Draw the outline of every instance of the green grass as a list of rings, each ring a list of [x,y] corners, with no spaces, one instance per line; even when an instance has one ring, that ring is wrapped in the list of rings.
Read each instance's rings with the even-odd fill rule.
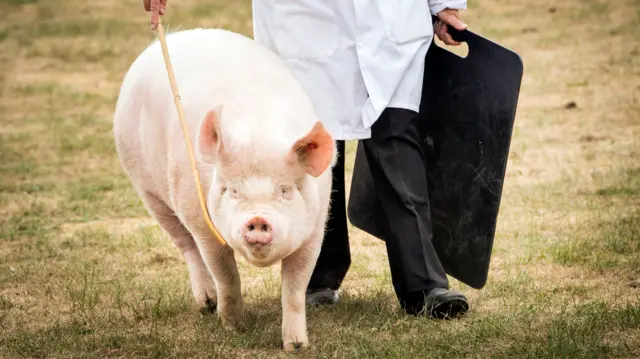
[[[183,257],[147,213],[119,164],[111,131],[111,119],[123,73],[153,37],[140,1],[101,2],[0,0],[0,201],[0,358],[212,358],[282,358],[303,356],[313,358],[640,358],[640,290],[628,284],[640,278],[640,94],[640,40],[640,7],[636,1],[573,0],[560,3],[489,0],[470,5],[464,16],[474,31],[521,54],[525,69],[488,283],[477,291],[452,278],[451,286],[468,294],[472,310],[463,319],[441,322],[401,314],[391,284],[384,243],[351,227],[352,266],[342,286],[341,301],[336,307],[307,309],[311,348],[304,353],[287,355],[280,350],[280,289],[278,268],[260,269],[239,261],[247,312],[246,330],[236,333],[225,331],[215,315],[202,315],[196,310]],[[170,29],[219,26],[251,36],[250,1],[187,0],[170,4],[164,23]],[[351,173],[356,142],[349,142],[346,169]],[[572,100],[577,108],[564,108]]]
[[[629,269],[635,272],[640,271],[640,214],[635,213],[627,218],[620,219],[614,222],[606,222],[601,224],[596,232],[584,237],[577,238],[566,243],[558,244],[553,253],[555,261],[563,265],[574,264],[587,265],[595,269],[605,269],[616,270]]]
[[[562,242],[556,244],[553,253],[554,260],[559,264],[568,265],[574,264],[585,265],[597,270],[606,269],[620,271],[627,270],[634,274],[640,272],[640,213],[637,208],[640,201],[640,169],[635,168],[614,172],[602,177],[598,182],[603,182],[600,187],[591,194],[583,194],[592,198],[586,204],[593,214],[593,224],[579,235]],[[598,219],[606,216],[600,211],[609,212],[614,211],[612,218],[606,220]],[[617,201],[622,208],[616,209],[610,208]]]
[[[14,213],[0,222],[2,224],[0,232],[1,237],[5,239],[12,240],[22,237],[35,237],[44,233],[52,229],[49,217],[52,211],[43,203],[34,201],[29,203],[20,210]]]
[[[435,356],[446,358],[474,357],[519,358],[603,358],[638,354],[638,337],[614,339],[624,331],[640,329],[640,306],[631,304],[617,306],[601,301],[591,301],[570,309],[560,308],[555,312],[529,304],[504,308],[498,313],[472,317],[463,325],[458,323],[442,326],[437,323],[400,315],[376,304],[388,300],[387,295],[368,295],[359,297],[349,297],[335,308],[328,310],[310,309],[309,319],[317,323],[311,330],[311,335],[325,337],[330,340],[319,341],[311,353],[311,357],[374,357],[397,358]],[[278,347],[278,315],[271,308],[278,305],[277,298],[262,298],[251,302],[252,308],[248,313],[246,333],[235,335],[225,331],[208,317],[194,314],[189,309],[190,299],[186,291],[167,294],[166,290],[149,291],[134,298],[119,298],[117,288],[106,289],[104,285],[99,292],[83,282],[72,297],[77,315],[65,321],[59,321],[36,333],[19,330],[0,342],[8,348],[10,353],[21,356],[37,356],[41,353],[62,355],[69,352],[79,356],[121,356],[125,350],[139,357],[179,357],[212,355],[226,346],[231,346],[240,353],[272,357],[284,357]],[[115,303],[106,303],[114,309],[109,312],[96,309],[99,295],[118,297]],[[171,284],[180,288],[180,283],[168,283],[159,281],[151,285],[156,288]],[[196,337],[184,337],[184,331],[199,333]],[[199,348],[210,348],[203,353]]]

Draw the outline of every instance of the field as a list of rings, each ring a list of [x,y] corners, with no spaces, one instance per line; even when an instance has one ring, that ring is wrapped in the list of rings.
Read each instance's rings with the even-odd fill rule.
[[[312,347],[303,353],[285,354],[280,349],[280,305],[278,268],[255,269],[240,261],[248,317],[247,331],[233,334],[224,330],[215,316],[199,314],[192,299],[186,267],[180,255],[147,214],[118,163],[111,131],[112,115],[122,75],[139,52],[153,39],[141,1],[0,0],[0,358],[143,358],[188,357],[269,358],[301,356],[311,358],[640,358],[640,67],[640,3],[636,0],[580,0],[550,1],[498,0],[471,1],[464,17],[470,29],[521,54],[525,69],[489,280],[484,289],[474,290],[453,279],[452,287],[468,295],[472,309],[463,319],[444,322],[404,316],[396,305],[383,243],[352,228],[352,266],[342,288],[342,300],[336,307],[308,308],[309,335]],[[251,35],[251,1],[171,0],[164,21],[170,29],[216,26]],[[348,167],[352,166],[355,143],[350,143]]]

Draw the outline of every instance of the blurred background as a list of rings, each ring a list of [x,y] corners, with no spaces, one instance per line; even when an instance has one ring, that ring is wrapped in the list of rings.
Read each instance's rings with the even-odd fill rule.
[[[640,358],[640,3],[636,0],[566,0],[560,1],[472,0],[463,15],[469,29],[520,54],[525,67],[488,284],[476,291],[452,279],[452,287],[468,295],[472,311],[460,321],[442,322],[404,316],[396,307],[383,243],[352,227],[352,266],[343,285],[342,301],[334,308],[309,308],[308,315],[311,347],[307,357],[390,357]],[[112,116],[122,78],[132,61],[155,38],[141,0],[101,1],[59,0],[0,0],[0,358],[173,357],[287,357],[280,350],[279,268],[257,269],[240,262],[248,319],[247,331],[241,334],[225,333],[216,318],[196,312],[183,259],[147,214],[117,161],[111,130]],[[170,0],[163,22],[169,31],[199,27],[220,27],[251,36],[251,1]],[[348,171],[352,168],[355,142],[349,144]]]

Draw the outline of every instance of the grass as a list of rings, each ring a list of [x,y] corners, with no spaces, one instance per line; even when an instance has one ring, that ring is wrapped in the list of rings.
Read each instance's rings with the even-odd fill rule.
[[[467,294],[473,310],[463,320],[443,322],[405,316],[399,311],[391,285],[384,244],[351,227],[352,266],[343,285],[342,301],[334,308],[308,308],[311,349],[302,355],[311,358],[398,358],[415,357],[472,358],[632,358],[640,356],[640,289],[629,284],[640,279],[640,61],[640,7],[635,0],[568,0],[561,3],[489,0],[471,4],[464,15],[472,30],[520,53],[525,69],[488,284],[477,291],[451,278],[451,286]],[[140,1],[101,2],[0,0],[0,188],[0,358],[171,357],[296,357],[280,352],[279,268],[257,269],[240,262],[248,319],[246,332],[233,334],[224,331],[215,316],[199,314],[192,298],[185,265],[179,253],[146,212],[119,165],[111,134],[111,118],[122,76],[135,57],[153,39]],[[251,35],[250,1],[186,0],[171,5],[164,21],[171,29],[218,26]],[[347,170],[352,168],[355,143],[349,143]]]

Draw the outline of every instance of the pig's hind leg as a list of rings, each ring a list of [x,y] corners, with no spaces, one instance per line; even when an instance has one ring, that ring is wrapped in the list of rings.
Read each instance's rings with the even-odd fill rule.
[[[165,203],[149,192],[144,192],[143,198],[148,210],[164,230],[168,233],[176,247],[180,250],[184,257],[188,269],[192,291],[196,301],[199,311],[204,312],[216,312],[217,301],[216,292],[213,281],[205,265],[194,240],[190,232],[184,227],[179,219],[175,214]]]

